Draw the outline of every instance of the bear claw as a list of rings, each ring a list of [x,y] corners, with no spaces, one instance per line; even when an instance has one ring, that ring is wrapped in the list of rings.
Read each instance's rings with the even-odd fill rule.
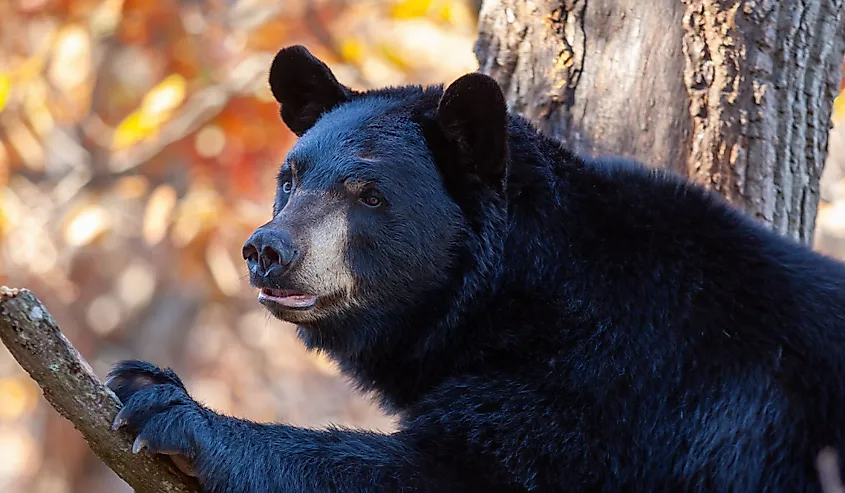
[[[145,448],[149,448],[149,442],[143,438],[139,435],[133,443],[132,451],[133,455],[138,453]]]

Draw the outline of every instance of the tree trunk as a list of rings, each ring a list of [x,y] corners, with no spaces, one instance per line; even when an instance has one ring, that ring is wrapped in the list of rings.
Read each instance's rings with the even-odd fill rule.
[[[550,0],[485,0],[481,9],[476,54],[482,71],[499,80],[512,109],[526,115],[544,132],[559,137],[572,149],[587,155],[622,155],[653,166],[665,166],[713,189],[778,232],[811,244],[819,196],[819,179],[824,165],[833,99],[838,92],[845,41],[841,0]]]

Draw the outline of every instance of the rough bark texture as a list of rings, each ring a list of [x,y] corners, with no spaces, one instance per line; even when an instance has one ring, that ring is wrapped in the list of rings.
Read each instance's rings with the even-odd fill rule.
[[[0,338],[18,362],[40,386],[48,402],[83,434],[93,452],[133,488],[140,493],[186,493],[199,491],[192,479],[181,476],[165,459],[153,457],[145,452],[132,454],[132,437],[127,433],[111,431],[111,424],[121,405],[116,396],[101,383],[88,364],[64,336],[47,310],[36,297],[26,290],[11,289],[0,286]]]
[[[838,88],[845,42],[841,0],[653,0],[486,0],[482,6],[476,54],[482,71],[496,78],[504,89],[512,109],[528,116],[545,132],[559,137],[578,152],[593,155],[615,154],[634,158],[651,165],[668,167],[718,191],[729,200],[780,232],[809,243],[812,239],[833,100]]]

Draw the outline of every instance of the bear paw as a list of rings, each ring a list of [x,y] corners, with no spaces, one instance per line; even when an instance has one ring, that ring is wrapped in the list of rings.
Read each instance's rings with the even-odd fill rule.
[[[146,448],[150,453],[168,455],[180,470],[194,477],[200,444],[210,432],[210,414],[191,398],[179,377],[172,370],[164,370],[143,361],[121,361],[109,372],[106,384],[118,397],[123,404],[112,425],[113,431],[125,428],[135,435],[132,452],[137,453]]]

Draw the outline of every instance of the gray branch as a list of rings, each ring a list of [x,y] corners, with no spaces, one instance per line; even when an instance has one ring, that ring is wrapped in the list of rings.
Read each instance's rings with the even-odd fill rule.
[[[40,386],[48,402],[80,431],[95,454],[110,468],[139,493],[195,493],[199,491],[195,481],[182,475],[166,458],[153,456],[144,451],[132,454],[133,439],[128,433],[111,431],[111,424],[121,405],[120,401],[97,377],[89,365],[63,334],[46,308],[30,291],[13,289],[3,286],[0,289],[0,339],[18,362]]]

